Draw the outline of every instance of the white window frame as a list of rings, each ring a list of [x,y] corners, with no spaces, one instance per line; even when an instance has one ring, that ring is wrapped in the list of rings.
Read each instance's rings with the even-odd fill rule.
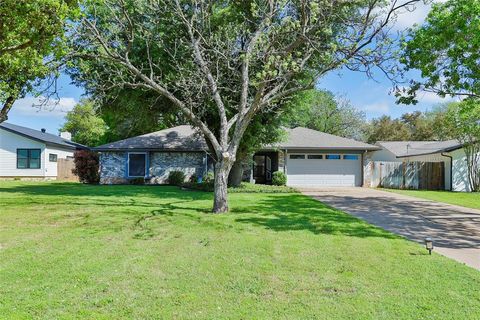
[[[323,154],[307,154],[306,159],[309,160],[323,160],[325,159],[325,155]],[[310,159],[309,156],[321,156],[321,159]]]
[[[360,155],[358,154],[343,154],[342,156],[342,160],[351,161],[358,161],[360,159]],[[358,158],[354,159],[345,159],[345,156],[355,156]]]
[[[325,155],[324,159],[327,160],[342,160],[343,156],[342,158],[342,154],[337,154],[332,153],[328,154],[325,154]],[[337,159],[328,159],[328,156],[339,156],[339,158]]]
[[[305,154],[299,153],[295,153],[293,154],[289,154],[289,160],[305,160],[307,159],[307,155]],[[303,158],[290,158],[293,156],[303,156]]]
[[[146,177],[147,175],[147,152],[129,152],[127,155],[127,177],[130,178],[139,178]],[[130,155],[133,154],[143,154],[145,157],[145,166],[144,175],[142,176],[131,176],[130,173]]]

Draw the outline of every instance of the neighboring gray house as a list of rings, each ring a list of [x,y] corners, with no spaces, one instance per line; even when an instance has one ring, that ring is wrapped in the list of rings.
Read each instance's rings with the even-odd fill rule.
[[[256,153],[253,159],[253,166],[250,179],[258,183],[271,184],[273,171],[283,171],[287,176],[287,184],[293,186],[363,186],[363,164],[365,152],[379,150],[380,147],[304,128],[288,129],[288,139],[284,142],[273,146],[269,146]],[[127,183],[130,179],[145,178],[148,183],[166,183],[169,172],[175,170],[181,170],[185,172],[188,178],[192,175],[203,176],[212,166],[213,162],[208,152],[208,148],[203,137],[197,133],[189,125],[180,126],[107,144],[93,149],[100,152],[100,175],[101,183],[108,184]]]
[[[369,170],[371,161],[376,162],[444,162],[444,169],[445,189],[455,191],[470,191],[467,174],[466,158],[462,143],[456,140],[450,140],[446,141],[403,141],[377,142],[376,145],[382,148],[379,151],[368,153],[366,163],[366,177],[370,174]],[[372,180],[371,183],[367,183],[368,186],[375,186]]]
[[[44,130],[36,130],[4,122],[0,124],[0,178],[5,179],[11,179],[15,178],[26,179],[57,179],[57,167],[59,159],[73,158],[74,151],[78,149],[85,149],[86,147],[70,141],[70,135],[65,133],[59,136],[48,133]]]

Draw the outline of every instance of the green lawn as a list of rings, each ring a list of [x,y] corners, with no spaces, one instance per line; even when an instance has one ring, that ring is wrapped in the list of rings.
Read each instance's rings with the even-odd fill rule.
[[[429,257],[420,245],[402,239],[299,194],[234,193],[230,195],[232,213],[221,215],[210,214],[211,194],[181,190],[172,187],[124,186],[91,186],[63,183],[0,182],[0,319],[315,319],[480,319],[480,272],[436,254]]]
[[[441,202],[457,205],[470,208],[480,209],[480,193],[451,192],[449,191],[436,191],[414,190],[405,190],[389,189],[385,189],[385,190],[397,193],[420,198]]]

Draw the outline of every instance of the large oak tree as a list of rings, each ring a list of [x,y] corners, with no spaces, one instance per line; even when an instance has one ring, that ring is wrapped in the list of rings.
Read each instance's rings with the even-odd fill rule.
[[[85,59],[100,61],[111,76],[104,83],[105,87],[138,88],[166,99],[204,136],[215,158],[215,173],[214,212],[228,211],[227,192],[227,179],[245,132],[258,113],[274,109],[294,94],[313,87],[315,81],[329,71],[343,67],[368,73],[373,65],[387,72],[391,71],[385,62],[391,61],[392,42],[388,35],[390,21],[395,18],[397,12],[419,1],[385,1],[367,0],[349,1],[327,0],[256,0],[247,1],[225,0],[221,1],[201,0],[144,0],[92,1],[83,4],[85,16],[73,38],[74,57],[81,61]],[[137,57],[138,48],[147,48],[145,56]]]

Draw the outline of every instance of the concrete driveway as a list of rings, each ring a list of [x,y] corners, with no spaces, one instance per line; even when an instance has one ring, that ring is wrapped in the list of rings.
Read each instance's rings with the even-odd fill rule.
[[[319,188],[315,189],[301,189],[302,193],[364,220],[372,224],[417,242],[423,244],[426,237],[430,237],[434,240],[435,252],[439,253],[480,270],[480,210],[466,208],[397,194],[379,190],[364,188]]]

